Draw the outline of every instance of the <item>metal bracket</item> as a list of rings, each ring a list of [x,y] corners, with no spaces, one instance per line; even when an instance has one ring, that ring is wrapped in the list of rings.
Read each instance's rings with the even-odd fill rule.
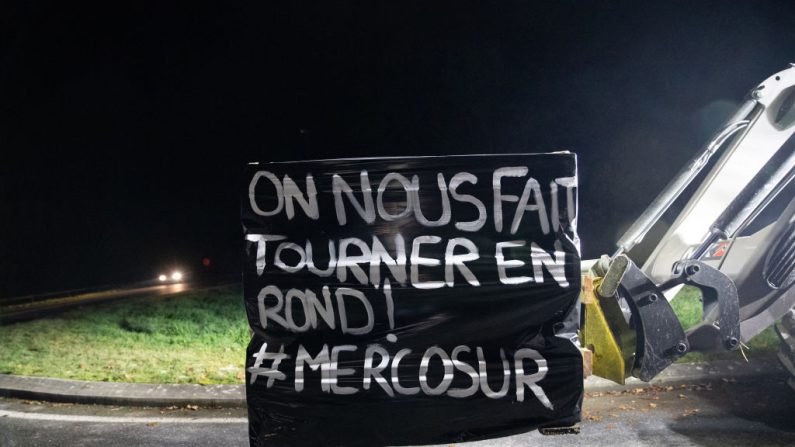
[[[602,283],[602,278],[587,275],[583,278],[582,299],[584,321],[579,335],[583,346],[592,352],[591,370],[594,375],[622,384],[630,373],[633,364],[636,345],[634,330],[630,329],[614,297],[602,297],[595,291]]]
[[[701,291],[703,303],[703,313],[702,322],[687,330],[686,334],[692,350],[703,351],[710,351],[726,349],[731,350],[740,349],[739,302],[737,290],[733,281],[720,271],[700,261],[694,260],[689,260],[676,263],[673,268],[673,278],[660,287],[666,289],[670,286],[682,283],[698,287]]]
[[[635,329],[637,336],[637,345],[635,362],[632,374],[644,381],[649,381],[668,366],[689,351],[690,347],[687,337],[677,317],[662,292],[633,262],[629,261],[617,292],[619,297],[624,298],[630,306],[632,313],[630,324]]]

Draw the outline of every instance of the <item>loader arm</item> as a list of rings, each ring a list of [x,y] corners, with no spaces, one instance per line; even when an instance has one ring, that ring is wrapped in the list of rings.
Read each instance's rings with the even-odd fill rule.
[[[795,118],[795,64],[775,74],[751,90],[745,102],[702,149],[651,203],[618,241],[616,252],[595,262],[584,263],[583,274],[592,288],[583,290],[584,317],[583,346],[593,350],[593,373],[621,383],[630,375],[648,381],[688,351],[733,350],[784,316],[795,304]],[[632,250],[690,185],[697,182],[698,186],[643,265],[633,262]],[[668,302],[684,284],[701,289],[704,321],[685,332]],[[622,367],[615,366],[617,357],[621,359]]]

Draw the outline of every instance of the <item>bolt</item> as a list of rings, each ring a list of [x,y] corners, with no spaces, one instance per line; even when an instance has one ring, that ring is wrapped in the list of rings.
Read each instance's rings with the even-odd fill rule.
[[[689,265],[686,270],[687,274],[691,276],[696,274],[699,272],[700,268],[698,265]]]
[[[684,342],[680,342],[676,345],[676,349],[680,354],[684,354],[688,349],[687,344]]]
[[[648,300],[652,303],[656,302],[658,299],[659,298],[657,294],[653,293],[652,293],[648,296]]]
[[[733,337],[729,337],[727,340],[727,345],[729,348],[730,349],[735,349],[739,344],[739,342],[737,338]]]

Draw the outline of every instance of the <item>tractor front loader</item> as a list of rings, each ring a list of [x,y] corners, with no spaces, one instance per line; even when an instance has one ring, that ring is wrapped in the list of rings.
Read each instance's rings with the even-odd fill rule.
[[[648,382],[669,365],[690,351],[736,350],[766,328],[775,325],[782,340],[781,361],[795,378],[795,345],[793,340],[795,293],[795,126],[795,63],[773,75],[751,90],[746,100],[697,155],[664,189],[619,240],[615,254],[583,262],[584,288],[582,298],[585,312],[580,342],[593,353],[592,368],[594,374],[623,384],[630,375]],[[684,191],[695,188],[694,192],[646,260],[641,264],[632,259],[632,250]],[[701,290],[704,319],[694,327],[684,330],[669,302],[685,284]],[[788,381],[795,390],[795,379]]]

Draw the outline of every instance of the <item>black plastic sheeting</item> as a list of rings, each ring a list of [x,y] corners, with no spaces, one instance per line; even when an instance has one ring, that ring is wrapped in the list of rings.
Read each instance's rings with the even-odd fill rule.
[[[579,322],[580,263],[576,233],[576,156],[563,153],[435,157],[404,157],[251,164],[246,168],[242,201],[242,222],[245,233],[244,288],[247,316],[253,335],[246,354],[246,381],[251,445],[398,445],[459,442],[507,435],[545,426],[567,426],[579,421],[583,391],[582,359],[575,340]]]

